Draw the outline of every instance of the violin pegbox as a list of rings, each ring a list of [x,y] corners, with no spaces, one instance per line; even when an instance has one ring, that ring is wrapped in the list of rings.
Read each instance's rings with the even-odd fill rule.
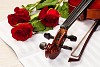
[[[54,39],[51,45],[49,42],[48,44],[45,42],[40,43],[39,47],[41,48],[39,49],[45,50],[45,56],[51,59],[55,59],[59,54],[61,50],[61,48],[69,50],[72,50],[72,47],[67,46],[63,45],[67,37],[67,39],[70,39],[70,41],[76,41],[77,39],[77,37],[73,35],[67,36],[67,30],[62,28],[58,31],[58,32],[56,36],[55,37],[53,36],[49,33],[44,33],[44,37],[49,40],[50,39]]]

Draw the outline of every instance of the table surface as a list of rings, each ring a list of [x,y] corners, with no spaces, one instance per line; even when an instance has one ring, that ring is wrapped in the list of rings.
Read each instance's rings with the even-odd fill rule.
[[[0,39],[0,67],[23,67],[23,66],[19,61],[13,50],[6,44]],[[39,0],[0,0],[0,22],[7,20],[7,15],[13,13],[14,12],[13,9],[18,6],[19,7],[24,4],[25,5],[31,3],[33,3]]]

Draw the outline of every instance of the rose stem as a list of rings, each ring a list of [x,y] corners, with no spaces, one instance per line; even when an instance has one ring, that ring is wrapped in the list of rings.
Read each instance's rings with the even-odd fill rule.
[[[59,2],[57,3],[55,8],[54,9],[56,10],[62,2],[64,0],[59,0]]]

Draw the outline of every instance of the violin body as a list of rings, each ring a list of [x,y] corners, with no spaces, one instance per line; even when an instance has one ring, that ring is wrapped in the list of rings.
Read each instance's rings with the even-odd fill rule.
[[[95,20],[96,19],[100,19],[100,0],[94,0],[94,2],[90,5],[89,6],[84,12],[80,15],[79,20],[91,19]],[[69,12],[72,12],[75,7],[79,5],[82,0],[68,0],[69,6]]]

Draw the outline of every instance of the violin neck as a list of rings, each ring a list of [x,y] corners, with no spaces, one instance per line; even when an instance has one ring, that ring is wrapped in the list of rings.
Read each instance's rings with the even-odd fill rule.
[[[70,14],[70,15],[61,26],[61,28],[63,28],[68,30],[70,26],[71,26],[80,15],[88,6],[90,3],[94,1],[95,0],[82,0],[82,1]]]

